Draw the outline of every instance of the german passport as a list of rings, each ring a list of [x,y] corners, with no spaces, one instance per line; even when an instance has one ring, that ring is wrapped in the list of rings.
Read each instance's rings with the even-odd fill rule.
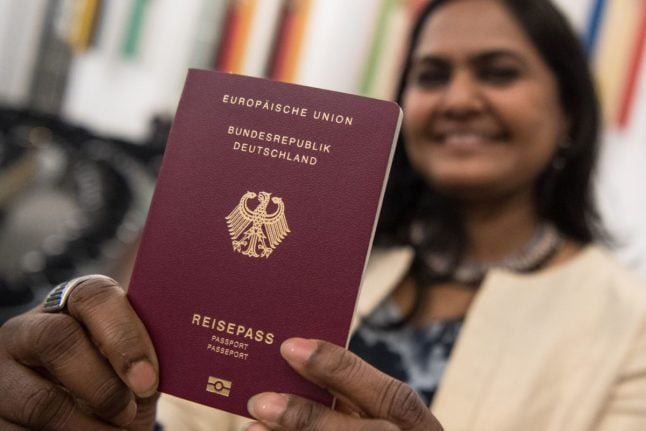
[[[190,70],[172,127],[129,288],[129,298],[150,333],[160,361],[160,389],[164,392],[246,417],[246,400],[262,391],[289,392],[329,405],[333,399],[327,392],[297,375],[279,355],[280,343],[291,336],[323,339],[345,347],[401,119],[401,110],[395,103],[320,89],[212,71]]]

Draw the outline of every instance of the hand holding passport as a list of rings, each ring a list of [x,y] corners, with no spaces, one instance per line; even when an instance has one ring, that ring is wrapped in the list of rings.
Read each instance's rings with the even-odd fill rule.
[[[413,429],[441,429],[428,410],[406,386],[371,367],[343,349],[372,236],[400,114],[397,105],[327,91],[209,72],[191,71],[171,137],[128,298],[122,288],[103,278],[91,278],[78,285],[69,297],[65,314],[45,314],[41,306],[0,326],[0,390],[5,396],[0,406],[0,426],[16,424],[31,429],[108,429],[107,424],[132,430],[152,429],[159,389],[201,403],[261,420],[250,429],[293,429],[311,425],[311,429],[391,429],[393,425]],[[329,408],[333,396],[337,397],[336,411]]]
[[[0,428],[26,429],[112,430],[114,426],[134,431],[153,429],[157,397],[158,365],[155,351],[143,325],[129,304],[123,289],[104,278],[84,281],[74,290],[67,304],[68,314],[44,314],[39,308],[11,320],[0,328],[0,389],[4,395],[0,406]],[[416,426],[405,429],[437,431],[441,429],[426,407],[410,395],[410,388],[382,374],[343,349],[328,343],[299,339],[291,339],[282,346],[283,353],[290,366],[313,383],[328,387],[339,399],[336,411],[293,395],[262,394],[253,398],[250,405],[254,414],[272,429],[302,429],[313,420],[324,427],[312,424],[312,429],[329,430],[376,429],[392,429],[392,423],[402,427],[414,422]],[[212,429],[222,429],[226,424],[212,423]],[[281,406],[287,409],[283,415],[275,416]],[[255,425],[250,430],[264,430],[268,428]],[[31,367],[41,369],[40,373],[32,372]],[[50,370],[48,374],[41,374],[43,369]],[[363,419],[357,415],[360,408]]]
[[[310,381],[326,388],[337,397],[337,402],[334,410],[293,395],[270,393],[256,395],[249,401],[249,412],[257,419],[274,429],[300,430],[305,429],[334,431],[339,430],[381,430],[404,429],[414,431],[441,431],[442,427],[427,407],[410,387],[384,374],[366,363],[353,354],[337,346],[321,341],[298,339],[289,339],[281,347],[282,354],[292,368]],[[262,426],[248,428],[247,431],[262,431],[268,429]]]

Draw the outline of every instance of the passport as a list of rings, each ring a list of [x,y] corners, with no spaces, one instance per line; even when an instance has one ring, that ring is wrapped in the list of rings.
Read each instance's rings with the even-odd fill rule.
[[[333,401],[331,394],[301,377],[280,357],[280,342],[293,336],[322,339],[345,347],[401,122],[401,110],[396,103],[333,91],[225,73],[190,69],[169,137],[128,290],[129,299],[150,334],[159,359],[161,392],[247,417],[246,402],[251,396],[266,391],[293,393],[329,406]]]

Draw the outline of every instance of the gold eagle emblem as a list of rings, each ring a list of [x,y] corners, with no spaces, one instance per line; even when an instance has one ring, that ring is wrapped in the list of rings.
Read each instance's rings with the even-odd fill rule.
[[[271,197],[271,193],[263,192],[256,193],[248,191],[243,195],[238,204],[225,218],[232,241],[233,250],[250,257],[263,257],[267,258],[290,231],[286,220],[283,200],[279,197]],[[253,210],[248,207],[248,200],[258,197],[258,204]],[[271,214],[266,213],[270,201],[278,208]]]

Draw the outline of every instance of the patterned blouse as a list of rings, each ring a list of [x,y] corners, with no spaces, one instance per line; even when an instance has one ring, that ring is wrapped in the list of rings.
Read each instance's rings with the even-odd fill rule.
[[[403,316],[392,299],[387,299],[378,306],[367,319],[370,323],[362,323],[351,339],[349,349],[380,370],[406,383],[418,392],[427,405],[431,403],[447,364],[451,352],[463,323],[463,318],[434,321],[421,326],[407,324],[400,328],[383,328],[387,323],[399,321]]]

